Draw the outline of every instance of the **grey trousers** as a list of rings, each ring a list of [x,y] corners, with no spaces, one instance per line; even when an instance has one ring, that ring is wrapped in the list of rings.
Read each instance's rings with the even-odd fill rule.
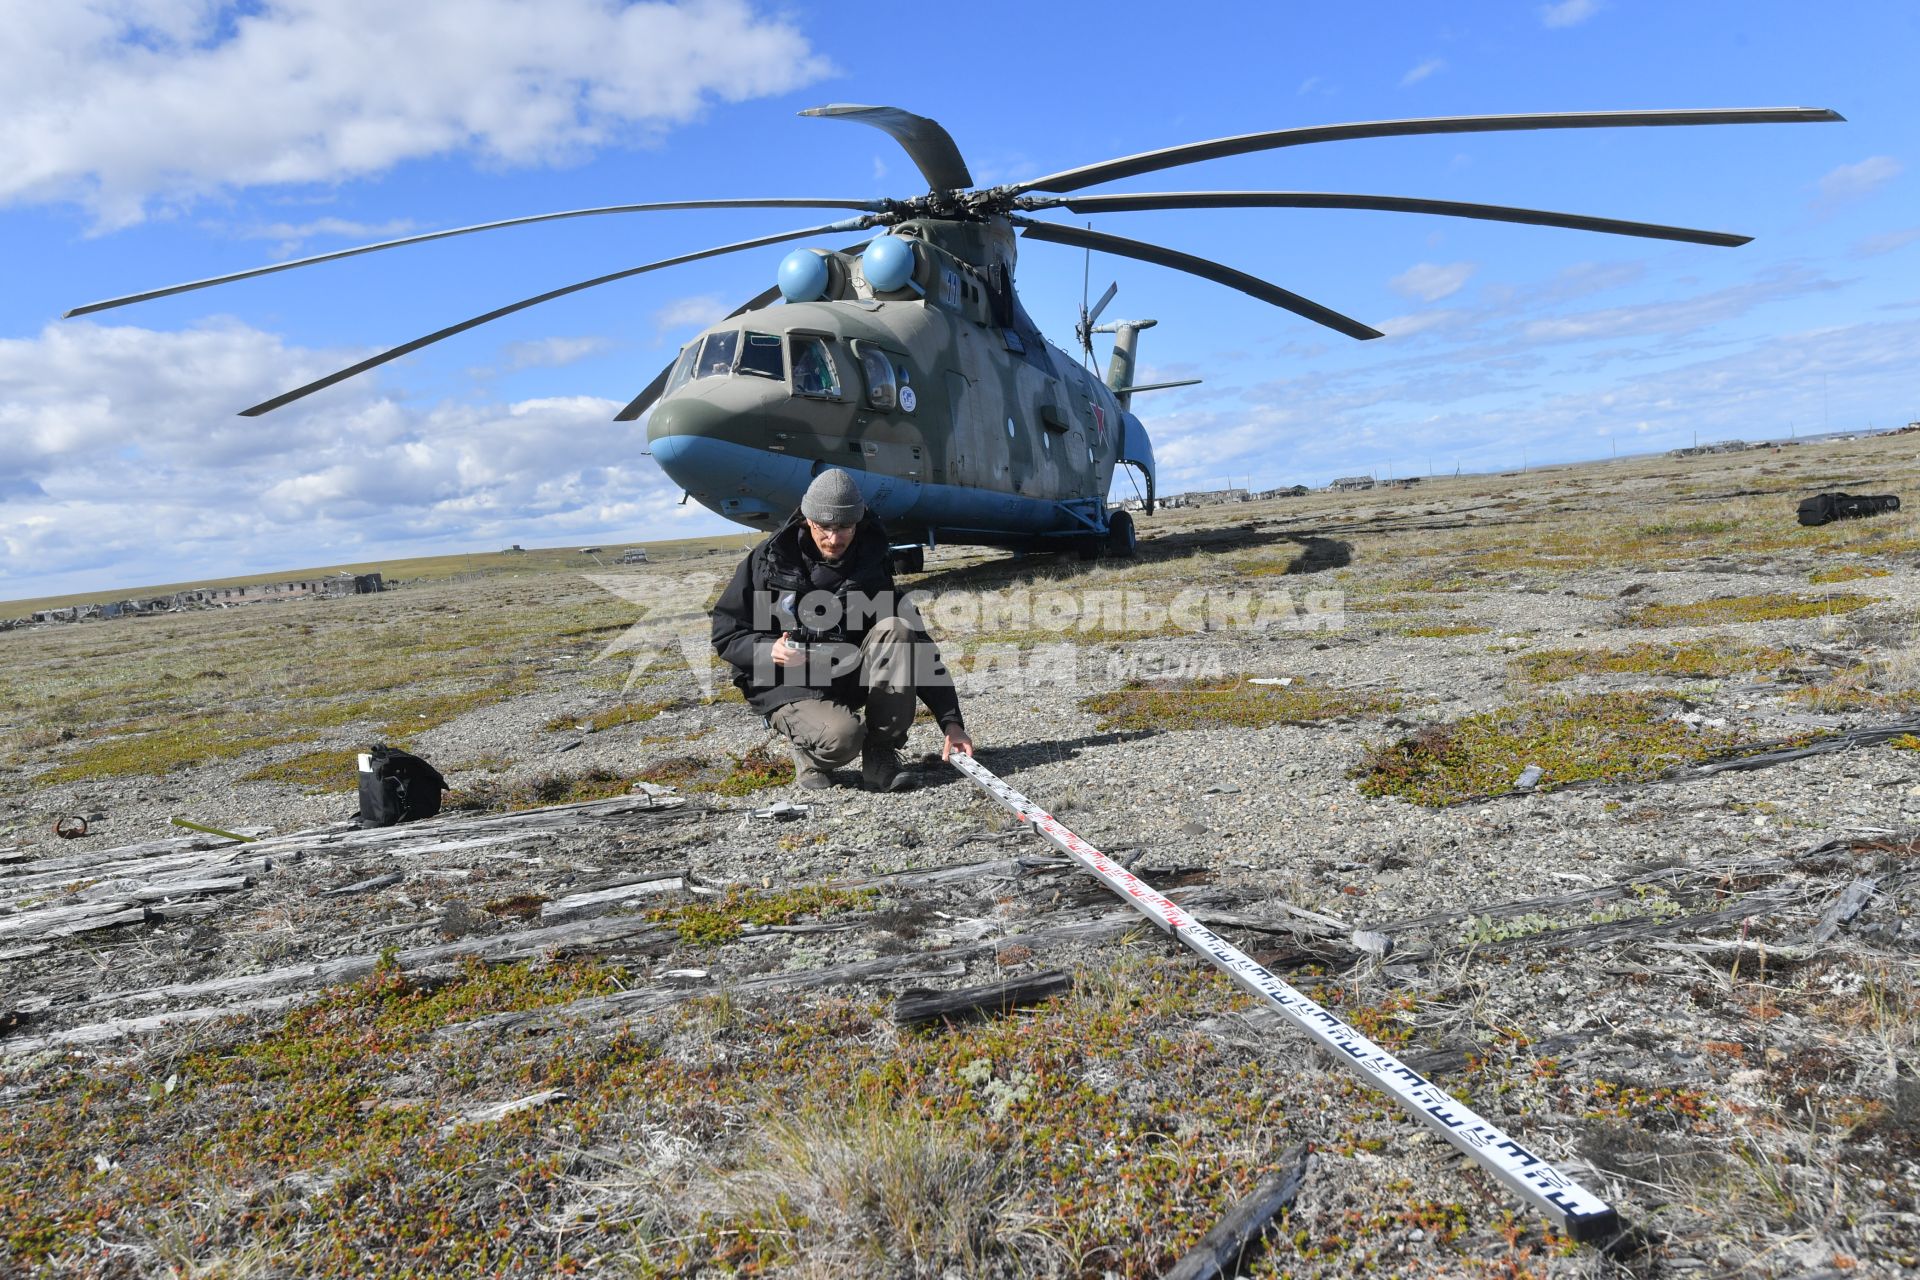
[[[798,754],[815,769],[828,770],[849,763],[869,740],[877,745],[897,749],[904,744],[914,718],[916,697],[913,679],[913,630],[900,618],[886,618],[871,628],[860,647],[861,682],[868,690],[864,724],[858,711],[821,696],[783,704],[769,716],[769,725],[789,739]]]

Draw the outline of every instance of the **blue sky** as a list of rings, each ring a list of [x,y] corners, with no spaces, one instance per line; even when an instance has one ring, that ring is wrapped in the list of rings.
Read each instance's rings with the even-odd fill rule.
[[[983,185],[1203,138],[1300,125],[1430,115],[1721,106],[1830,106],[1849,123],[1587,131],[1353,141],[1238,157],[1116,183],[1099,190],[1254,188],[1362,192],[1502,203],[1741,232],[1755,243],[1728,250],[1549,229],[1367,212],[1229,210],[1104,215],[1094,227],[1226,261],[1387,331],[1360,344],[1220,287],[1143,264],[1096,257],[1092,289],[1121,284],[1109,316],[1159,319],[1143,340],[1144,376],[1206,379],[1135,402],[1159,449],[1164,489],[1325,481],[1338,474],[1496,469],[1723,439],[1897,424],[1920,417],[1920,175],[1919,6],[1573,0],[1542,4],[1217,5],[1174,22],[1162,5],[777,6],[737,0],[671,6],[594,0],[327,0],[313,3],[87,2],[11,6],[0,58],[0,490],[0,598],[450,551],[688,536],[733,528],[679,498],[644,453],[644,431],[609,420],[687,335],[770,284],[785,247],[747,252],[594,290],[468,333],[258,420],[236,410],[385,347],[543,289],[676,253],[830,220],[804,211],[664,213],[558,222],[376,254],[63,322],[64,309],[100,298],[417,231],[550,210],[699,196],[910,196],[925,184],[884,134],[795,112],[830,101],[898,105],[946,124]],[[1084,264],[1076,250],[1028,243],[1018,273],[1026,306],[1055,341],[1069,342]]]

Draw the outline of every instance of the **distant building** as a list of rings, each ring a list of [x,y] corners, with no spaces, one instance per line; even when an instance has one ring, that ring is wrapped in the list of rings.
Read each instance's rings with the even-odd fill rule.
[[[1744,441],[1732,440],[1671,450],[1668,456],[1674,458],[1684,458],[1726,453],[1742,452],[1747,450],[1748,446]]]
[[[188,589],[162,597],[85,604],[35,612],[34,622],[61,623],[139,616],[198,609],[223,608],[262,603],[374,593],[385,590],[384,578],[378,572],[359,574],[344,572],[331,577],[277,583]]]
[[[1334,492],[1349,492],[1369,490],[1375,486],[1375,482],[1372,476],[1352,476],[1336,479],[1329,484],[1328,490]]]
[[[1245,488],[1228,488],[1214,491],[1197,491],[1174,495],[1158,500],[1159,505],[1170,507],[1199,506],[1251,501],[1251,496]]]

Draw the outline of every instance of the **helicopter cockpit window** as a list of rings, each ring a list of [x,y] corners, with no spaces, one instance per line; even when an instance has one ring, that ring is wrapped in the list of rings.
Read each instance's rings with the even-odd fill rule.
[[[749,331],[746,335],[746,344],[739,357],[738,372],[783,380],[786,373],[781,336],[774,334],[756,333]]]
[[[893,362],[886,352],[862,343],[855,346],[866,385],[866,402],[870,407],[880,410],[893,410],[898,400]]]
[[[691,379],[695,362],[699,351],[699,342],[694,342],[683,348],[674,366],[663,395],[670,396]]]
[[[700,377],[725,375],[731,372],[737,348],[739,335],[737,331],[728,331],[709,335],[702,349],[695,376]]]
[[[840,380],[826,340],[818,337],[793,336],[793,376],[794,388],[799,394],[827,398],[839,398],[841,391]]]

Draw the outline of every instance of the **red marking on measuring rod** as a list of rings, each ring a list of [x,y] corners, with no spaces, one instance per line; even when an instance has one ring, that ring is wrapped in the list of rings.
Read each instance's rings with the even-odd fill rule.
[[[1265,1003],[1369,1085],[1385,1091],[1529,1205],[1559,1225],[1576,1241],[1589,1242],[1608,1238],[1620,1230],[1616,1211],[1510,1136],[1191,917],[1182,908],[1068,828],[965,753],[955,751],[949,759],[967,777],[1163,929],[1232,978],[1243,989]]]

